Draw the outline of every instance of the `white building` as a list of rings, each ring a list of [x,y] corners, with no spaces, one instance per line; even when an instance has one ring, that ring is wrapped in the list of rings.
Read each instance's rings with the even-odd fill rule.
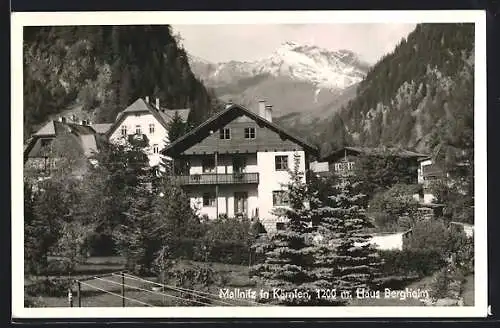
[[[272,107],[260,101],[258,114],[240,105],[230,105],[164,149],[163,154],[188,164],[184,172],[177,174],[177,179],[190,196],[191,205],[199,210],[199,214],[214,218],[224,214],[230,217],[240,215],[259,219],[268,232],[282,228],[283,220],[274,214],[274,210],[288,205],[285,184],[289,182],[290,176],[289,170],[294,169],[295,157],[299,163],[299,170],[305,174],[308,169],[311,156],[317,156],[318,152],[317,148],[294,136],[272,122]]]
[[[105,131],[106,135],[110,141],[115,143],[127,141],[130,136],[137,136],[148,139],[148,147],[144,150],[148,153],[150,167],[157,166],[161,160],[161,156],[160,152],[169,141],[168,136],[168,124],[177,113],[186,123],[190,110],[188,109],[179,109],[173,110],[160,107],[159,100],[157,97],[155,106],[149,103],[149,96],[145,99],[139,98],[124,110],[118,114],[114,123]]]

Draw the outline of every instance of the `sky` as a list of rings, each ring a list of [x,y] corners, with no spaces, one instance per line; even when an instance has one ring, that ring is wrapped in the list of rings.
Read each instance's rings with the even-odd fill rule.
[[[406,36],[415,28],[415,24],[361,24],[284,24],[224,25],[172,25],[173,32],[181,36],[183,46],[190,54],[212,62],[223,62],[232,60],[243,61],[249,61],[261,58],[270,54],[286,41],[291,41],[302,44],[311,44],[331,50],[346,49],[357,53],[361,59],[373,64],[385,54],[392,51],[399,41]]]

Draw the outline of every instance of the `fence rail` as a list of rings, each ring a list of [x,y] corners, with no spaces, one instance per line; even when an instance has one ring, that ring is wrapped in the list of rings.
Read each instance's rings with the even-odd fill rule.
[[[222,174],[215,174],[209,173],[207,174],[181,175],[173,177],[182,185],[200,185],[223,184],[259,184],[259,173],[244,173]]]

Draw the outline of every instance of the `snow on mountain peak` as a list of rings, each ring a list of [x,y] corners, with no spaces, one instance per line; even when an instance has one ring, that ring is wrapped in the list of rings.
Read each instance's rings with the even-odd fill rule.
[[[221,79],[227,80],[231,75],[235,77],[252,77],[258,75],[265,74],[277,77],[286,77],[294,80],[312,83],[318,88],[337,89],[344,89],[353,85],[361,81],[366,74],[368,66],[360,61],[357,55],[351,51],[347,50],[338,50],[334,51],[326,49],[310,44],[303,44],[291,41],[283,42],[273,53],[268,56],[260,59],[248,62],[237,61],[233,61],[216,64],[216,68],[212,72],[210,79],[220,80]]]
[[[352,51],[344,50],[332,51],[308,44],[301,44],[291,41],[287,41],[280,46],[276,51],[266,58],[253,62],[253,73],[265,73],[277,76],[284,75],[298,80],[309,81],[315,84],[319,87],[344,89],[362,80],[366,73],[366,67]]]

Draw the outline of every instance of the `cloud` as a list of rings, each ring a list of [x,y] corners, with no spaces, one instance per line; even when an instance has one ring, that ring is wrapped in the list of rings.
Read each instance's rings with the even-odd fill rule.
[[[415,28],[415,24],[378,24],[274,24],[234,25],[172,25],[174,32],[179,33],[183,39],[182,44],[189,53],[213,62],[220,62],[232,60],[254,60],[270,54],[283,43],[287,41],[292,41],[300,43],[311,43],[331,50],[342,49],[347,49],[358,53],[361,58],[371,63],[375,62],[385,54],[393,50],[397,43]]]

